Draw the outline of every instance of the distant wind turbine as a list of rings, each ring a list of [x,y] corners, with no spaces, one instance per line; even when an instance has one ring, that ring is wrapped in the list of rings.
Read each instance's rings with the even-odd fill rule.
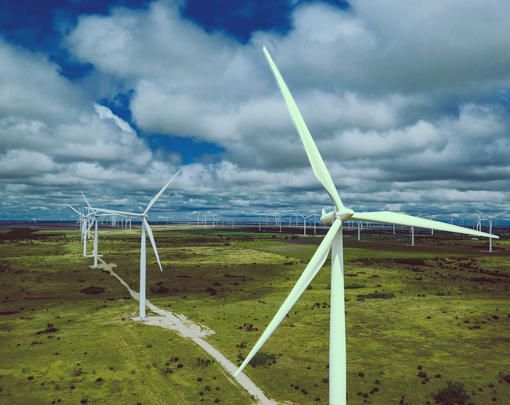
[[[435,221],[387,211],[356,213],[344,206],[335,187],[331,177],[291,94],[266,48],[264,47],[264,52],[280,88],[290,114],[303,143],[314,174],[329,195],[335,206],[335,210],[322,215],[321,220],[322,224],[332,224],[329,230],[290,293],[266,329],[234,375],[238,375],[250,361],[278,326],[313,279],[327,259],[330,249],[332,249],[330,318],[329,403],[333,405],[344,405],[346,401],[346,349],[343,266],[343,251],[342,224],[350,219],[362,221],[410,226],[476,235],[488,237],[499,237],[465,228]]]
[[[307,215],[301,214],[298,213],[297,215],[303,218],[303,235],[306,236],[306,229],[307,219],[314,216],[314,214]]]
[[[89,209],[89,213],[90,211],[94,217],[90,225],[89,230],[93,223],[94,225],[94,240],[93,249],[94,263],[93,267],[97,269],[98,263],[98,221],[99,217],[101,217],[109,215],[110,214],[98,214],[98,211],[97,211],[93,208],[92,207],[87,199],[83,193],[82,191],[81,194],[87,205]]]
[[[486,217],[489,221],[489,233],[492,233],[492,220],[506,212],[504,211],[494,215],[489,215],[485,213],[484,213],[477,209],[476,211],[481,215]],[[492,252],[492,237],[489,237],[489,252]],[[481,230],[481,226],[480,224],[480,228]],[[481,225],[481,220],[480,223]]]
[[[147,216],[149,211],[174,179],[180,172],[180,169],[151,200],[144,211],[141,213],[136,213],[105,209],[97,209],[100,211],[111,214],[115,214],[130,217],[136,217],[141,218],[141,238],[140,261],[140,283],[139,316],[141,320],[146,317],[145,307],[146,297],[146,232],[148,235],[161,272],[162,269],[157,249],[151,228],[147,220]]]
[[[81,235],[81,239],[83,242],[83,256],[87,256],[87,235],[89,227],[89,219],[90,214],[85,215],[85,214],[75,209],[75,208],[68,204],[66,204],[66,205],[79,215],[79,219]]]

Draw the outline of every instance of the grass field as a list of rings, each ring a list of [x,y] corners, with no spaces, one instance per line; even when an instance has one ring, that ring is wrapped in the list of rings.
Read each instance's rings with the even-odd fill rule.
[[[2,231],[0,245],[0,402],[5,404],[74,403],[192,404],[201,403],[251,404],[250,396],[214,362],[196,345],[171,331],[130,321],[138,307],[118,281],[101,271],[88,268],[93,259],[83,257],[78,230]],[[410,247],[408,235],[363,234],[359,243],[352,232],[345,235],[345,270],[347,325],[347,384],[349,404],[435,404],[438,393],[455,395],[466,404],[506,404],[510,395],[510,248],[507,238],[497,243],[494,255],[486,253],[486,242],[439,235],[417,235],[415,248]],[[181,314],[216,331],[207,340],[238,365],[254,344],[302,272],[321,239],[276,233],[228,232],[216,229],[153,227],[164,272],[160,273],[151,250],[147,253],[147,297],[159,307]],[[328,370],[330,270],[328,261],[288,316],[264,346],[255,362],[244,371],[273,399],[297,404],[328,403]],[[107,263],[117,263],[116,272],[134,289],[138,291],[139,231],[100,229],[99,251]],[[93,285],[105,289],[101,294],[87,295],[81,291]]]

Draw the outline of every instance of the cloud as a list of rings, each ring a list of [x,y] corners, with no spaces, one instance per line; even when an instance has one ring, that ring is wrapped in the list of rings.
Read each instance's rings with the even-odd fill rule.
[[[0,156],[0,177],[6,179],[24,178],[28,176],[38,176],[55,170],[57,166],[50,157],[38,152],[25,150],[9,150],[2,156]]]
[[[0,165],[19,153],[42,153],[40,176],[5,174],[12,187],[30,184],[34,193],[44,187],[51,193],[59,187],[102,187],[99,202],[128,204],[120,195],[129,192],[140,204],[175,172],[181,159],[177,153],[152,152],[143,138],[155,133],[209,141],[223,148],[219,163],[196,162],[186,165],[170,191],[173,199],[160,202],[162,210],[179,205],[186,213],[208,209],[226,213],[282,209],[317,210],[330,202],[310,170],[308,160],[260,47],[266,44],[293,94],[344,200],[358,209],[396,207],[404,211],[428,212],[467,211],[477,197],[489,207],[499,208],[510,195],[508,152],[510,71],[508,45],[510,4],[495,0],[483,5],[474,0],[409,4],[403,0],[375,1],[359,0],[344,10],[317,1],[296,5],[290,16],[290,30],[284,34],[273,31],[254,31],[248,43],[240,43],[226,32],[208,31],[181,15],[178,3],[155,1],[146,9],[115,8],[107,15],[82,15],[62,43],[77,61],[93,64],[95,71],[82,81],[68,82],[46,57],[0,42],[0,54],[6,59],[0,70],[10,81],[0,92],[0,147],[7,152],[0,156]],[[112,98],[119,92],[129,93],[133,127],[96,102],[101,96]]]
[[[30,52],[22,48],[10,44],[0,37],[0,75],[2,79],[2,85],[0,89],[0,109],[2,117],[24,117],[29,116],[34,120],[44,120],[50,122],[57,122],[63,119],[74,119],[77,111],[68,105],[65,101],[74,100],[72,104],[80,103],[84,98],[83,90],[72,85],[61,77],[58,72],[58,66],[49,60],[46,55]]]

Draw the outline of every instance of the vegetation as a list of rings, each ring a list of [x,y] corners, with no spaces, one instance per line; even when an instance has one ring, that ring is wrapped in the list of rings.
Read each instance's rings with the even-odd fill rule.
[[[467,402],[470,398],[467,394],[464,388],[464,385],[460,383],[454,383],[448,382],[446,388],[442,389],[436,394],[433,397],[437,404],[446,405],[462,405],[467,404]]]
[[[78,403],[84,399],[90,403],[213,403],[217,399],[226,404],[251,403],[249,395],[227,377],[225,371],[200,348],[172,331],[133,322],[129,318],[137,313],[137,306],[117,280],[98,270],[90,269],[91,259],[82,257],[78,230],[11,233],[0,241],[0,359],[0,403]],[[510,244],[497,242],[495,255],[487,254],[486,243],[442,235],[416,237],[416,249],[390,234],[366,235],[358,242],[353,231],[344,234],[349,404],[433,403],[445,388],[445,381],[459,381],[472,404],[503,403],[510,397],[509,359],[510,313],[508,299],[510,284]],[[147,276],[148,299],[161,308],[183,314],[217,332],[206,339],[234,362],[245,357],[293,286],[321,239],[266,232],[262,234],[204,229],[153,226],[164,271],[160,273],[154,256],[148,249]],[[272,398],[299,404],[328,403],[328,367],[330,271],[328,261],[265,346],[245,372]],[[116,272],[136,291],[138,287],[139,230],[100,230],[99,249],[107,263],[117,263]]]

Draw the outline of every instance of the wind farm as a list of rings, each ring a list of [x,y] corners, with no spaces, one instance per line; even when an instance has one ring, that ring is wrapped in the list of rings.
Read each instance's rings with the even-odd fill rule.
[[[480,5],[476,1],[427,3],[344,1],[213,2],[149,0],[134,2],[107,0],[103,2],[45,2],[29,7],[17,1],[4,4],[0,26],[0,69],[3,79],[0,103],[0,404],[96,404],[469,405],[506,404],[510,395],[510,207],[508,42],[510,6],[503,2]]]

